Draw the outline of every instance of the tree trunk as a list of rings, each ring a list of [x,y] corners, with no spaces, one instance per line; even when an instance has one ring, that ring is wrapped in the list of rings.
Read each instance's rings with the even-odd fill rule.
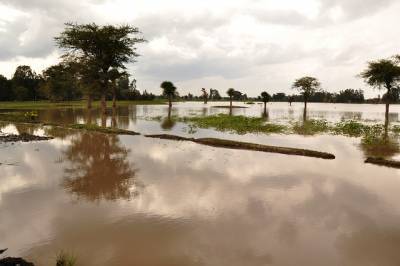
[[[170,96],[168,97],[169,103],[169,108],[173,107],[172,106],[172,97]]]
[[[101,96],[101,110],[102,114],[104,114],[105,116],[106,112],[106,94],[104,91]]]
[[[385,118],[385,135],[387,135],[389,123],[389,104],[388,99],[386,103]]]
[[[267,102],[264,102],[264,114],[266,114],[266,106]]]
[[[307,119],[307,100],[305,100],[304,103],[304,108],[303,117],[303,121],[306,121]]]
[[[115,108],[116,108],[116,92],[114,87],[113,92],[112,107]]]
[[[88,94],[87,103],[87,109],[91,109],[92,107],[92,95],[90,94]]]
[[[230,96],[230,107],[232,110],[232,96]]]

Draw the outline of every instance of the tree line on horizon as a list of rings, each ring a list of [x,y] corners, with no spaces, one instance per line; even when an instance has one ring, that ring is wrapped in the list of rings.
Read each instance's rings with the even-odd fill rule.
[[[62,62],[49,67],[40,74],[35,73],[30,66],[22,65],[17,67],[11,79],[8,79],[4,76],[0,74],[0,101],[28,101],[47,100],[55,102],[65,101],[82,100],[87,98],[85,94],[86,88],[80,79],[75,66],[71,63]],[[377,103],[381,102],[382,98],[369,99],[365,99],[363,90],[359,89],[347,89],[334,93],[328,92],[324,90],[319,90],[309,96],[308,102],[339,103],[364,103],[366,102]],[[146,91],[140,92],[136,87],[136,79],[131,79],[128,75],[124,75],[116,79],[112,85],[116,95],[116,100],[153,100],[157,98],[168,98],[162,93],[158,95]],[[195,95],[192,93],[180,96],[178,92],[174,95],[174,99],[190,101],[203,101],[205,96],[210,101],[228,100],[231,96],[222,94],[218,89],[209,89],[204,96],[205,88],[202,88],[203,94]],[[301,94],[288,94],[281,92],[270,95],[269,101],[274,102],[303,102],[305,96]],[[233,89],[231,97],[235,101],[254,101],[261,100],[261,96],[255,97],[249,97],[246,93]],[[93,95],[93,100],[99,100],[101,95],[98,91],[94,90]],[[106,94],[106,100],[112,100],[112,93],[110,92]]]

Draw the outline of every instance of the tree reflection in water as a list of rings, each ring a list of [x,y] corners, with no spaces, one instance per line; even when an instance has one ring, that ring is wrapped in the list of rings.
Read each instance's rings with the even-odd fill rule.
[[[127,159],[127,157],[130,151],[122,146],[119,140],[118,136],[101,134],[81,133],[78,137],[73,139],[71,144],[64,153],[64,161],[70,162],[71,166],[64,170],[67,176],[64,179],[63,185],[68,192],[91,201],[97,201],[102,199],[109,200],[114,200],[121,199],[128,200],[138,195],[138,191],[141,186],[137,181],[135,177],[137,171]]]

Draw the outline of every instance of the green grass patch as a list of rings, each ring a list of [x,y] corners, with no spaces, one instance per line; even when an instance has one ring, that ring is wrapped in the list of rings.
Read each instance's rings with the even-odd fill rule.
[[[342,135],[354,137],[358,137],[363,135],[364,133],[369,131],[369,126],[363,124],[359,122],[352,120],[348,120],[350,121],[343,121],[335,124],[335,125],[332,129],[333,133],[338,135]]]
[[[313,119],[309,120],[300,122],[296,122],[292,123],[292,128],[293,132],[294,132],[301,135],[314,135],[320,133],[328,132],[330,130],[330,126],[326,120],[316,120]]]
[[[76,257],[63,251],[62,251],[57,255],[56,262],[56,266],[75,266],[77,261]]]
[[[201,117],[186,117],[180,120],[183,122],[189,123],[197,127],[202,128],[213,128],[220,131],[228,131],[233,132],[238,134],[255,133],[283,133],[288,129],[285,126],[271,123],[266,123],[264,119],[260,118],[241,116],[232,116],[224,114],[220,114],[218,115],[209,116]]]
[[[32,111],[28,112],[12,112],[0,113],[0,121],[14,122],[25,123],[38,123],[38,116],[36,112]]]

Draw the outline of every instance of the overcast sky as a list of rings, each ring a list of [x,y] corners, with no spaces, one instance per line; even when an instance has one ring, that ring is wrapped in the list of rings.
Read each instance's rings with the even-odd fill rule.
[[[62,29],[65,22],[113,24],[128,23],[140,28],[148,42],[139,46],[140,57],[135,65],[129,67],[130,72],[138,81],[138,88],[160,93],[159,85],[164,79],[175,82],[182,95],[190,91],[199,94],[202,87],[219,89],[223,95],[229,86],[256,97],[262,90],[291,93],[291,85],[294,79],[306,75],[311,75],[319,78],[324,89],[333,92],[347,88],[364,88],[368,97],[379,93],[368,88],[356,75],[364,69],[368,60],[388,57],[400,52],[400,1],[390,0],[206,0],[199,1],[185,0],[0,0],[0,73],[10,78],[17,65],[28,64],[38,73],[50,65],[58,62],[60,53],[55,46],[53,39]]]

